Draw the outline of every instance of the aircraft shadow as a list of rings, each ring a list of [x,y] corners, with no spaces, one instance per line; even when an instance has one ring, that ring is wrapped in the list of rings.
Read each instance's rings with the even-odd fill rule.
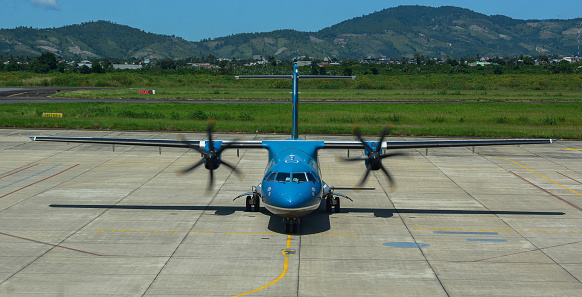
[[[499,211],[477,210],[444,210],[422,209],[383,209],[361,208],[342,208],[340,213],[353,213],[372,214],[376,217],[383,218],[387,218],[392,217],[396,214],[419,214],[480,215],[536,215],[551,216],[564,215],[564,212],[543,212],[521,211]],[[230,215],[236,212],[244,212],[246,207],[226,206],[194,206],[162,205],[95,205],[73,204],[51,204],[50,207],[59,208],[78,208],[101,209],[167,210],[173,211],[190,210],[215,211],[215,215]],[[331,229],[330,218],[332,214],[325,212],[325,202],[323,202],[318,209],[309,215],[302,218],[300,233],[304,235],[322,233]],[[282,218],[272,214],[262,207],[260,213],[270,216],[268,226],[268,230],[278,233],[285,233],[285,223]]]

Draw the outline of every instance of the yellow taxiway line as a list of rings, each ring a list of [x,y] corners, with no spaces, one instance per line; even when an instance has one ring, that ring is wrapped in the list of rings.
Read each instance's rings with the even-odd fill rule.
[[[282,253],[287,256],[285,256],[285,257],[283,269],[282,273],[274,280],[271,282],[261,287],[248,292],[233,296],[235,297],[242,296],[256,292],[266,288],[276,283],[282,279],[286,274],[288,270],[289,262],[289,254],[284,252]],[[287,237],[286,250],[289,250],[291,245],[291,237],[290,233]]]

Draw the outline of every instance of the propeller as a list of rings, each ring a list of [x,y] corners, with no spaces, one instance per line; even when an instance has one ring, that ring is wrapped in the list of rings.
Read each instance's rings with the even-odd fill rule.
[[[381,152],[382,143],[386,135],[389,133],[390,129],[387,127],[384,128],[381,135],[376,148],[372,149],[369,144],[365,142],[361,135],[360,129],[356,127],[354,130],[354,134],[359,141],[363,144],[366,154],[362,156],[355,158],[342,158],[342,160],[350,162],[355,161],[363,161],[367,162],[366,172],[361,180],[358,185],[359,188],[364,184],[367,179],[369,175],[370,171],[374,171],[381,170],[386,176],[393,190],[395,187],[395,181],[394,179],[387,169],[383,166],[382,161],[383,159],[396,156],[402,156],[407,154],[398,152],[383,154]]]
[[[225,161],[220,159],[220,156],[222,152],[232,146],[232,143],[228,143],[221,145],[219,149],[216,151],[215,144],[212,139],[212,134],[214,122],[210,121],[207,126],[208,144],[208,150],[199,147],[184,139],[183,136],[180,136],[180,142],[190,148],[202,154],[202,159],[191,166],[177,171],[178,175],[189,173],[195,169],[202,165],[209,170],[209,181],[207,191],[212,190],[214,183],[214,171],[221,165],[227,166],[231,169],[238,175],[242,174],[237,168]]]

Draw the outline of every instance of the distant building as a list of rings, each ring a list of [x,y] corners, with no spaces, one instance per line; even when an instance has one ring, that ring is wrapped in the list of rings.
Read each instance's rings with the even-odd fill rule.
[[[305,66],[309,66],[311,65],[311,61],[298,61],[296,62],[299,67]]]
[[[577,63],[582,61],[582,58],[580,57],[564,57],[563,60],[565,60],[571,63]]]
[[[208,63],[187,63],[193,67],[197,67],[208,68],[220,68],[219,66]]]
[[[124,64],[111,64],[113,65],[113,69],[131,70],[135,70],[140,69],[144,66],[142,65]]]

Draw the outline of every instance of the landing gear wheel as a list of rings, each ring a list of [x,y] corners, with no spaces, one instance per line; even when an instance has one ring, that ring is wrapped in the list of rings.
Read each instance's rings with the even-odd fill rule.
[[[332,198],[327,198],[326,201],[326,211],[327,213],[331,213],[332,212],[332,208],[331,201]]]
[[[246,205],[245,212],[251,212],[251,196],[247,196],[246,199]]]
[[[340,203],[340,198],[338,197],[336,197],[334,198],[335,202],[335,213],[339,213],[341,212]]]
[[[256,197],[258,198],[255,198],[254,211],[255,212],[260,212],[260,198]]]
[[[300,220],[296,218],[292,219],[287,218],[286,220],[285,218],[285,233],[288,234],[293,234],[298,233],[298,226],[300,222]]]

